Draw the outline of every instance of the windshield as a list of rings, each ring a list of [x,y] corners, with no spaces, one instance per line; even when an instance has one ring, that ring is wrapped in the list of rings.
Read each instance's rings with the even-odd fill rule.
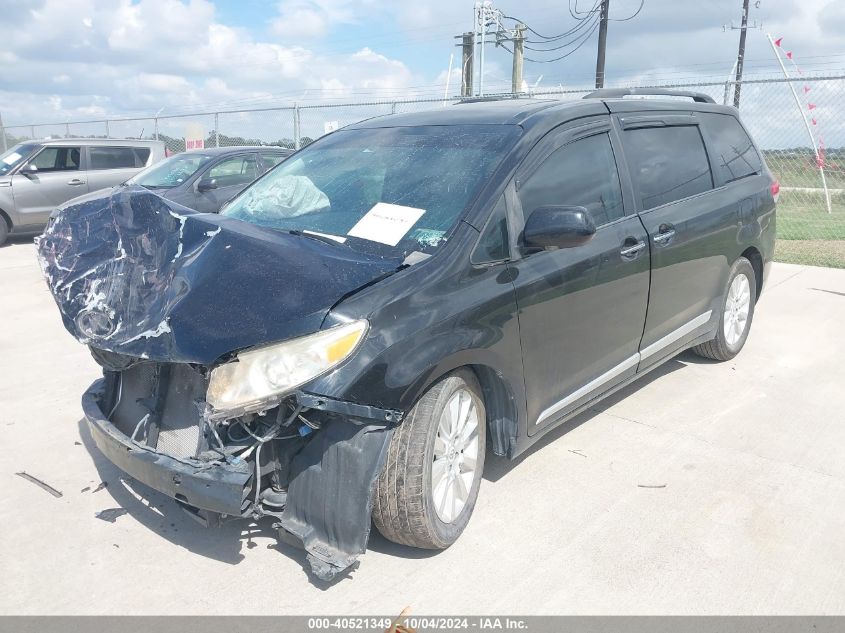
[[[416,251],[429,253],[445,242],[450,231],[521,132],[521,127],[509,125],[454,125],[341,130],[311,144],[255,182],[222,211],[223,215],[280,230],[301,232],[348,245],[356,250],[382,256],[401,256]]]
[[[0,155],[0,175],[4,175],[11,172],[15,168],[24,162],[38,146],[34,144],[20,144],[13,147],[6,152]]]
[[[176,187],[191,178],[198,170],[212,159],[210,155],[190,153],[188,154],[178,154],[170,157],[140,172],[128,181],[127,184],[133,184],[152,189]]]

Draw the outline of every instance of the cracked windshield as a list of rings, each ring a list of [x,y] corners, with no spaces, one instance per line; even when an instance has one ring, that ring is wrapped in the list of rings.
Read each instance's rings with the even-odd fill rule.
[[[448,239],[449,233],[521,131],[517,126],[458,125],[403,128],[354,129],[336,132],[311,145],[261,178],[222,211],[223,215],[275,229],[346,245],[360,252],[380,256],[405,256],[414,252],[431,253]]]

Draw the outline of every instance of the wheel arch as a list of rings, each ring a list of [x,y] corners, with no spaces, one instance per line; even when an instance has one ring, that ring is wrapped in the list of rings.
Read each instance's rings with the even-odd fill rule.
[[[10,233],[12,229],[12,222],[10,216],[0,207],[0,217],[5,223]]]
[[[519,417],[518,396],[503,373],[490,364],[476,358],[463,358],[459,355],[450,362],[442,363],[409,391],[414,393],[412,399],[414,403],[435,384],[451,373],[459,369],[467,369],[473,372],[481,387],[486,411],[488,433],[491,440],[494,454],[510,457],[514,456],[519,436]]]
[[[764,267],[762,254],[756,247],[750,246],[741,253],[741,256],[747,259],[751,264],[755,274],[755,283],[756,289],[755,298],[759,299],[761,293],[763,288],[763,281]]]

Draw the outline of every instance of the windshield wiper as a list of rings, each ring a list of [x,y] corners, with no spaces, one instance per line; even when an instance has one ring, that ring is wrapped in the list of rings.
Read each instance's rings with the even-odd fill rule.
[[[286,231],[288,234],[303,237],[309,238],[329,244],[337,246],[341,246],[345,244],[345,240],[341,241],[318,233],[302,230],[292,229]]]

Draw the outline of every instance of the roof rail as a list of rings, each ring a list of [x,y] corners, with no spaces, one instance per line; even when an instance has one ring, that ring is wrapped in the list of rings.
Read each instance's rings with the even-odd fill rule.
[[[698,103],[715,103],[714,99],[706,94],[692,91],[674,90],[662,88],[619,88],[617,89],[598,89],[584,96],[583,99],[601,98],[599,99],[614,98],[619,98],[632,95],[651,95],[668,96],[687,97]]]

